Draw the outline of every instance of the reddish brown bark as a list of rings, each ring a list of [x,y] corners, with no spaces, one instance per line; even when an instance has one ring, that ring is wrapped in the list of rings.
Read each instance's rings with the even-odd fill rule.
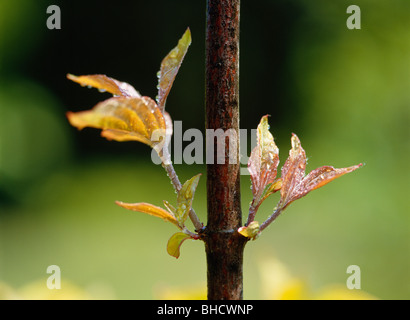
[[[239,138],[239,22],[240,0],[207,0],[206,62],[206,128],[215,130],[221,129],[225,132],[230,129],[236,131],[236,139],[225,138],[225,159],[224,164],[217,164],[217,138],[212,141],[207,141],[207,151],[209,152],[210,143],[214,145],[213,164],[207,164],[207,185],[208,223],[204,233],[206,248],[208,270],[207,274],[208,288],[208,299],[216,300],[225,299],[243,299],[243,280],[242,276],[243,250],[247,240],[235,231],[241,226],[240,187]],[[229,147],[236,148],[236,163],[230,163],[229,154]]]

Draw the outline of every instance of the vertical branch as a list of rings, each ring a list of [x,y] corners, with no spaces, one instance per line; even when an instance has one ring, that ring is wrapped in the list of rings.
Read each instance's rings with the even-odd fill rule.
[[[242,276],[243,250],[247,240],[235,231],[241,226],[240,187],[239,138],[239,34],[240,0],[207,0],[206,58],[206,128],[214,130],[222,129],[225,135],[220,139],[207,137],[207,185],[208,223],[204,236],[206,246],[207,262],[208,299],[243,299],[243,281]],[[218,147],[222,140],[223,147]],[[208,154],[212,149],[214,154]],[[234,157],[229,155],[235,152]]]

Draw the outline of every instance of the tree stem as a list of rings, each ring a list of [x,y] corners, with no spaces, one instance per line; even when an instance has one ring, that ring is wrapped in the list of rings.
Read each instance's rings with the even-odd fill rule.
[[[243,280],[242,276],[243,250],[247,239],[239,234],[237,230],[242,224],[240,196],[239,130],[239,32],[240,0],[207,0],[206,60],[206,128],[214,130],[222,129],[224,133],[235,133],[223,137],[223,147],[225,152],[222,156],[218,147],[219,139],[207,140],[207,187],[208,224],[203,236],[206,245],[207,263],[208,299],[214,300],[227,299],[243,299]],[[230,156],[233,147],[235,158]],[[220,164],[221,156],[225,161]],[[213,163],[209,163],[209,159],[213,159]],[[213,154],[208,154],[213,149]]]

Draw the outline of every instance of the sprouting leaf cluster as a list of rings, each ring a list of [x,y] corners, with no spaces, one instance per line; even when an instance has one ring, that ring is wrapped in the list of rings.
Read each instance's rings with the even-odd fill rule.
[[[169,177],[177,193],[176,207],[167,201],[163,201],[166,209],[147,203],[126,203],[119,201],[115,202],[120,206],[127,209],[144,213],[158,217],[174,224],[180,231],[170,237],[168,243],[167,250],[169,254],[177,258],[179,257],[179,249],[183,241],[190,239],[199,239],[199,234],[189,231],[184,222],[190,217],[196,229],[200,231],[203,227],[192,208],[195,191],[200,179],[200,173],[181,185],[170,160],[170,156],[166,147],[173,133],[171,116],[165,110],[166,101],[176,76],[187,51],[191,43],[191,34],[188,28],[174,49],[173,48],[163,60],[158,73],[158,94],[155,100],[142,95],[129,84],[111,78],[104,75],[94,75],[76,76],[69,74],[67,78],[83,86],[92,87],[111,93],[113,97],[99,103],[91,110],[78,112],[68,112],[67,116],[70,123],[79,129],[90,127],[101,129],[101,135],[109,140],[122,141],[138,141],[146,144],[156,150]]]
[[[194,176],[182,185],[171,162],[167,147],[173,132],[171,116],[165,109],[166,101],[176,76],[191,42],[191,34],[188,28],[178,43],[163,60],[158,73],[158,94],[155,100],[149,97],[143,96],[129,84],[116,80],[105,75],[94,75],[76,76],[69,74],[67,78],[84,86],[96,88],[102,92],[109,92],[114,96],[99,103],[91,110],[67,113],[68,121],[80,130],[86,127],[102,129],[101,135],[109,140],[122,141],[138,141],[150,146],[157,152],[177,194],[176,202],[163,201],[165,209],[148,203],[127,203],[116,201],[117,205],[129,210],[145,213],[162,219],[175,225],[180,230],[171,236],[167,245],[167,250],[170,255],[178,258],[180,254],[180,246],[187,239],[201,240],[204,228],[193,208],[194,195],[200,179],[200,174]],[[292,146],[287,159],[281,170],[281,177],[277,177],[279,161],[279,151],[269,130],[268,116],[263,116],[257,130],[257,145],[251,153],[248,164],[251,179],[253,199],[250,205],[247,223],[236,232],[249,239],[256,239],[265,228],[291,203],[310,192],[345,174],[356,170],[361,164],[346,168],[338,169],[328,166],[323,166],[305,175],[306,163],[306,155],[297,136],[292,136]],[[262,225],[253,219],[263,201],[280,190],[280,199],[271,216]],[[185,224],[189,217],[196,231],[190,231]]]
[[[340,169],[329,166],[323,166],[316,169],[305,175],[306,163],[306,154],[297,135],[293,134],[291,140],[292,147],[288,157],[281,170],[281,177],[277,177],[279,161],[279,150],[275,143],[272,135],[269,131],[268,116],[263,116],[257,130],[257,145],[251,153],[248,163],[248,168],[251,178],[253,198],[249,210],[248,218],[246,226],[239,228],[238,232],[244,236],[249,238],[254,239],[271,223],[279,216],[282,211],[286,208],[294,201],[304,196],[314,190],[345,174],[353,171],[362,166],[362,164]],[[280,191],[280,199],[272,214],[268,217],[266,221],[260,225],[254,218],[262,202],[277,191]]]

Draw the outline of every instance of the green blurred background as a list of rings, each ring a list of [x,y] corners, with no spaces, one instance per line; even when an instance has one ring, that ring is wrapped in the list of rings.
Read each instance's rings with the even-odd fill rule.
[[[160,297],[162,288],[189,288],[206,283],[206,269],[203,242],[184,242],[179,260],[169,257],[165,249],[169,236],[176,231],[175,227],[152,217],[130,212],[116,206],[113,201],[162,203],[163,198],[175,203],[175,195],[162,168],[151,162],[150,149],[143,144],[109,142],[99,137],[98,130],[86,129],[80,132],[69,126],[64,112],[88,109],[109,96],[77,85],[65,79],[66,73],[81,74],[102,73],[131,84],[144,95],[155,97],[158,65],[189,25],[193,41],[168,99],[167,108],[174,120],[183,120],[183,127],[204,130],[204,61],[205,1],[96,1],[0,0],[0,287],[18,291],[33,283],[45,284],[47,265],[57,265],[61,267],[63,285],[69,282],[99,299],[154,299]],[[244,299],[262,299],[260,264],[269,257],[274,257],[283,262],[294,276],[301,279],[314,291],[330,284],[346,284],[348,265],[360,265],[362,290],[382,299],[410,299],[410,225],[409,212],[410,110],[410,2],[406,0],[355,0],[362,10],[362,30],[348,30],[346,9],[352,1],[259,0],[242,2],[241,19],[241,128],[255,129],[262,115],[270,114],[271,130],[281,151],[281,164],[287,158],[292,131],[297,133],[309,158],[308,171],[325,164],[344,167],[363,162],[365,166],[294,203],[257,241],[249,243],[245,252]],[[53,4],[61,6],[62,30],[48,30],[46,8]],[[202,221],[206,221],[205,175],[203,175],[193,204]],[[182,181],[206,169],[201,165],[175,165]],[[244,216],[251,198],[249,176],[242,176],[242,195]],[[263,222],[278,199],[271,198],[260,211],[256,219]]]

